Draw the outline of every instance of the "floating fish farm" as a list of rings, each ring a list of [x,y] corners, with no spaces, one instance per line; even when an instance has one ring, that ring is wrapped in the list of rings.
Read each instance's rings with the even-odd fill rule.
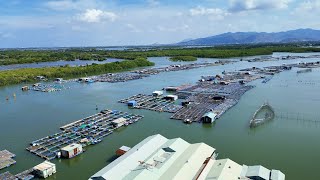
[[[57,153],[60,152],[60,149],[68,145],[75,143],[81,144],[83,147],[101,142],[103,138],[109,135],[116,129],[122,126],[126,126],[134,123],[138,121],[144,116],[131,114],[124,112],[113,110],[104,110],[99,113],[90,116],[60,127],[62,131],[31,142],[29,147],[25,149],[36,155],[47,160],[51,160],[57,157]],[[123,123],[115,125],[114,122],[120,119]]]
[[[94,82],[105,82],[114,83],[123,82],[140,79],[161,73],[162,72],[178,71],[185,70],[193,69],[203,67],[216,65],[219,63],[191,63],[193,64],[188,64],[182,65],[178,64],[165,67],[155,68],[149,68],[132,71],[128,73],[129,72],[119,73],[111,73],[97,76],[91,77]]]
[[[163,96],[155,96],[142,94],[138,94],[118,101],[120,103],[125,103],[134,108],[140,109],[153,110],[151,111],[165,112],[174,113],[181,109],[182,107],[183,106],[174,104],[174,101],[165,99]]]
[[[16,155],[12,153],[7,150],[3,150],[1,151],[0,152],[0,170],[10,166],[17,163],[16,162],[16,161],[11,158],[14,158]]]

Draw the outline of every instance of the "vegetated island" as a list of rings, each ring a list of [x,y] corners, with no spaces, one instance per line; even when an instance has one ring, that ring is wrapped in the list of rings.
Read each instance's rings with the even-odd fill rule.
[[[138,57],[164,57],[191,56],[199,58],[226,58],[239,57],[263,55],[270,55],[274,52],[290,52],[294,53],[313,52],[320,52],[320,48],[314,47],[309,47],[305,45],[285,44],[280,44],[276,45],[274,44],[268,45],[235,45],[211,47],[195,48],[171,47],[152,47],[148,50],[139,48],[128,50],[119,51],[115,50],[104,50],[92,48],[74,48],[50,50],[26,49],[4,50],[0,51],[0,65],[31,63],[45,62],[62,60],[71,61],[78,59],[81,60],[98,60],[102,61],[108,58],[115,58],[133,60]]]
[[[172,61],[176,62],[177,61],[195,61],[198,59],[196,57],[192,56],[176,56],[168,58]]]
[[[2,86],[14,84],[35,82],[37,76],[43,76],[49,79],[60,78],[64,78],[68,79],[71,78],[75,78],[84,76],[97,75],[108,73],[113,73],[118,72],[127,71],[131,69],[139,67],[152,66],[155,64],[149,61],[146,58],[138,57],[133,60],[127,60],[119,62],[115,62],[103,64],[96,64],[84,66],[76,67],[64,66],[66,67],[58,67],[36,68],[29,68],[12,70],[4,71],[0,71],[0,86]]]

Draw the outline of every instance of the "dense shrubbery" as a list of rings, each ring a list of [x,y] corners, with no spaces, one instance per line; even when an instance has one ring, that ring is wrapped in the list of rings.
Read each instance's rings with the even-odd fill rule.
[[[163,49],[141,50],[114,51],[108,50],[98,50],[85,48],[81,49],[50,50],[12,50],[0,51],[0,65],[16,64],[40,62],[56,61],[60,60],[64,60],[71,61],[76,59],[85,60],[104,60],[108,58],[114,58],[127,59],[132,60],[138,57],[156,57],[167,56],[172,57],[181,56],[188,56],[206,58],[224,58],[237,57],[261,55],[266,55],[271,54],[274,52],[320,52],[320,48],[315,48],[309,47],[307,48],[294,45],[241,45],[236,46],[222,46],[218,47],[196,48],[188,48],[184,49],[180,48]]]
[[[173,61],[195,61],[198,59],[196,57],[190,56],[173,56],[175,57],[171,57],[170,60]]]
[[[21,69],[6,71],[0,71],[0,86],[29,82],[34,82],[36,76],[44,76],[49,79],[58,78],[60,77],[65,78],[72,78],[85,76],[92,75],[96,75],[105,73],[109,73],[125,71],[133,68],[147,66],[151,66],[155,64],[149,61],[144,58],[135,58],[137,59],[110,63],[105,64],[101,64],[91,65],[80,67],[61,67],[39,68],[31,68]]]

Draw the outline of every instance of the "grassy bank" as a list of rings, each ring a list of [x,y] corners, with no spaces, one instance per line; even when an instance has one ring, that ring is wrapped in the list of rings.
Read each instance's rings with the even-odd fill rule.
[[[170,60],[173,61],[195,61],[198,59],[196,57],[190,56],[173,56],[175,57],[170,57]]]
[[[104,60],[108,58],[113,58],[128,59],[132,60],[138,57],[160,57],[164,56],[175,57],[189,57],[189,56],[201,58],[224,58],[239,57],[261,55],[269,55],[275,52],[292,52],[296,53],[311,52],[320,52],[320,48],[307,47],[301,47],[297,45],[238,45],[236,46],[222,46],[218,47],[196,48],[174,48],[166,49],[157,48],[150,50],[130,50],[122,51],[100,50],[89,48],[74,49],[54,50],[12,50],[0,51],[0,65],[18,64],[29,63],[43,62],[63,60],[70,61],[77,59],[84,60]]]
[[[105,73],[111,73],[125,71],[129,70],[133,68],[148,66],[152,66],[155,64],[149,61],[144,58],[137,58],[133,60],[126,60],[126,61],[103,64],[90,65],[82,67],[60,67],[38,68],[30,68],[13,70],[5,71],[0,71],[0,86],[15,84],[22,83],[34,82],[36,76],[44,76],[49,79],[57,78],[61,77],[62,78],[75,78],[84,76],[104,74]]]

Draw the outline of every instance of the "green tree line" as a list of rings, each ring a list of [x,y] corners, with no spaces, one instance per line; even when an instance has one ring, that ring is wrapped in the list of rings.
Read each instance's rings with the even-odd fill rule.
[[[111,73],[125,71],[135,68],[140,67],[148,66],[152,66],[155,64],[149,61],[145,58],[138,57],[133,60],[127,60],[123,61],[104,64],[97,64],[78,67],[68,67],[70,66],[62,67],[36,68],[29,68],[13,70],[4,71],[0,71],[0,86],[23,83],[36,82],[36,76],[43,76],[49,79],[58,78],[66,78],[64,79],[80,77],[88,75],[97,75],[107,73]]]
[[[61,60],[72,61],[77,59],[82,60],[97,60],[101,61],[110,58],[115,58],[132,60],[138,57],[160,57],[164,56],[173,57],[186,57],[211,58],[225,58],[238,57],[262,55],[269,55],[275,52],[292,52],[296,53],[309,52],[320,52],[320,48],[310,47],[303,47],[295,45],[238,45],[236,46],[221,46],[217,47],[195,48],[177,48],[177,47],[168,49],[162,48],[156,48],[148,50],[137,49],[121,51],[109,50],[99,50],[91,48],[83,48],[75,49],[75,48],[60,50],[8,50],[0,51],[0,65],[47,62]]]

